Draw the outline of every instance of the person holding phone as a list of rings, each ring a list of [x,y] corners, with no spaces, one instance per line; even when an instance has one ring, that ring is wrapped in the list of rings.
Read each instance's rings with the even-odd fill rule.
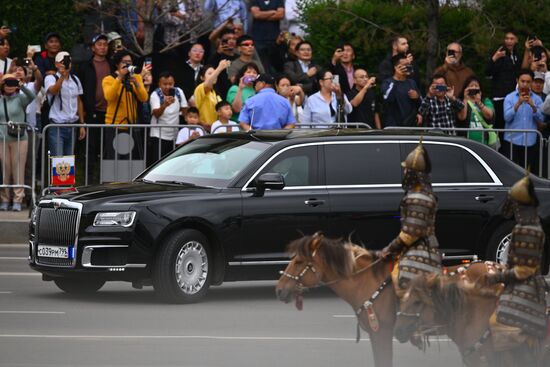
[[[159,76],[158,88],[154,90],[150,97],[150,103],[152,114],[151,125],[173,125],[175,128],[150,128],[150,148],[148,152],[147,162],[148,166],[174,149],[174,142],[178,133],[178,127],[180,123],[180,115],[184,115],[188,105],[183,91],[179,88],[175,87],[175,81],[171,72],[165,70]]]
[[[236,122],[243,105],[248,99],[256,94],[256,92],[253,86],[256,79],[260,73],[257,64],[253,62],[251,62],[244,65],[239,71],[236,77],[237,82],[231,86],[226,96],[226,100],[231,106],[233,111],[232,120]]]
[[[459,120],[465,120],[466,116],[466,111],[465,104],[459,99],[455,97],[455,89],[452,85],[448,87],[446,76],[439,74],[434,74],[426,96],[421,103],[418,112],[422,117],[423,124],[428,127],[445,128],[456,128],[457,116]],[[452,135],[456,135],[455,131],[445,131],[445,133]]]
[[[355,82],[354,75],[355,68],[354,67],[353,62],[355,58],[355,51],[353,47],[350,43],[346,42],[337,47],[333,54],[329,69],[334,75],[339,77],[339,83],[344,94],[347,94],[353,87]]]
[[[492,89],[492,102],[495,108],[494,127],[500,129],[504,128],[503,104],[506,96],[516,88],[516,76],[521,68],[521,63],[517,52],[518,37],[514,30],[509,30],[505,32],[503,43],[499,45],[495,52],[488,60],[485,71],[485,75],[491,79]]]
[[[348,117],[348,121],[355,122],[365,123],[374,128],[381,129],[382,127],[380,117],[380,107],[374,88],[376,85],[376,79],[374,76],[370,76],[365,69],[359,68],[355,70],[354,77],[354,86],[346,95],[354,108]]]
[[[434,71],[434,74],[443,75],[449,84],[454,87],[454,97],[457,97],[461,90],[463,89],[465,81],[470,77],[474,75],[474,73],[472,69],[463,64],[462,60],[463,52],[462,46],[458,42],[454,42],[447,45],[444,63]]]
[[[490,129],[494,120],[495,113],[493,104],[489,98],[483,97],[479,79],[475,75],[466,81],[464,89],[460,93],[459,98],[463,101],[466,106],[467,111],[465,120],[459,120],[459,124],[463,124],[466,127],[479,130]],[[468,138],[489,145],[498,151],[500,142],[496,139],[497,135],[495,132],[491,133],[485,133],[476,131],[468,132]]]

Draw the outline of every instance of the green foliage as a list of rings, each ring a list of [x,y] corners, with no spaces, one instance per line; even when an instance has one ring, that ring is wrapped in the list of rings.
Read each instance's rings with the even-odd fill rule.
[[[0,16],[1,22],[9,26],[18,28],[10,36],[11,49],[10,56],[24,56],[28,44],[32,45],[39,44],[43,46],[43,37],[49,32],[56,32],[60,34],[62,38],[62,42],[64,50],[70,50],[80,37],[80,31],[82,20],[77,14],[75,9],[73,0],[1,0],[2,4]]]
[[[408,1],[401,4],[395,1],[371,0],[356,0],[340,1],[338,6],[335,0],[303,0],[299,5],[309,40],[313,43],[315,59],[322,64],[328,63],[336,46],[344,40],[354,45],[357,55],[356,60],[357,64],[366,66],[369,72],[377,73],[378,65],[390,50],[389,40],[396,34],[402,34],[408,38],[412,51],[422,70],[426,62],[428,33],[427,5],[426,1]],[[514,0],[480,0],[479,8],[444,6],[440,8],[438,64],[443,63],[445,48],[448,43],[458,40],[463,46],[464,53],[463,61],[479,75],[483,76],[486,62],[502,41],[505,30],[511,27],[517,30],[520,36],[519,48],[522,53],[526,34],[533,33],[550,45],[550,28],[546,26],[550,12],[550,1]]]

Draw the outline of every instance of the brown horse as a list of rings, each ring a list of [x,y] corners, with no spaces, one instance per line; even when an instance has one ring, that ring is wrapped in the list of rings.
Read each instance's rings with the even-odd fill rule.
[[[330,288],[340,297],[350,304],[357,316],[359,325],[368,332],[372,345],[373,354],[376,367],[392,367],[392,345],[393,329],[395,321],[397,299],[389,279],[391,264],[377,259],[372,252],[340,239],[336,240],[327,238],[319,234],[311,236],[305,236],[289,244],[288,251],[292,255],[292,259],[279,280],[276,287],[277,297],[282,301],[288,303],[296,298],[297,306],[301,310],[302,289],[324,285]]]
[[[472,263],[467,270],[457,277],[434,275],[420,275],[413,279],[402,300],[395,327],[395,336],[401,342],[406,342],[414,332],[441,327],[445,332],[457,345],[464,361],[467,366],[502,366],[511,361],[518,355],[494,350],[489,321],[496,308],[499,292],[502,285],[478,288],[474,286],[489,269],[500,270],[502,266],[492,263]],[[524,353],[521,358],[526,358]]]

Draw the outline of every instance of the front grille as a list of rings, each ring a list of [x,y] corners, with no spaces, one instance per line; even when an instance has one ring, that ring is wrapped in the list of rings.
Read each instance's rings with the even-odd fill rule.
[[[74,267],[76,263],[78,226],[80,221],[81,204],[69,202],[68,200],[58,199],[41,202],[37,212],[37,216],[35,232],[35,252],[39,245],[44,245],[58,247],[69,247],[69,254],[73,254],[72,258],[67,259],[50,257],[36,256],[36,260],[37,264],[57,267]]]

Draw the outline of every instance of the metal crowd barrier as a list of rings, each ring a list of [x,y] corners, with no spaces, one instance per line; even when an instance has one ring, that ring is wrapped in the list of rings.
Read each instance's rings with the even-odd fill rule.
[[[336,122],[332,123],[296,123],[295,126],[297,128],[362,128],[373,129],[370,125],[360,122],[349,122],[341,123]]]
[[[524,168],[527,169],[528,161],[527,163],[528,151],[529,146],[526,146],[527,134],[536,134],[538,147],[538,171],[540,176],[542,176],[543,170],[543,157],[545,142],[545,140],[542,134],[539,130],[529,129],[487,129],[465,128],[450,128],[428,127],[415,127],[396,126],[392,127],[385,127],[384,130],[409,130],[439,132],[463,132],[470,133],[468,132],[482,133],[482,141],[484,144],[486,139],[485,137],[489,132],[504,133],[523,134],[524,152],[524,160],[525,164]],[[513,161],[514,156],[512,148],[510,151],[508,158]],[[550,169],[550,161],[548,167]]]
[[[73,129],[71,141],[74,153],[78,139],[78,132],[80,128],[86,128],[86,137],[83,142],[84,146],[84,162],[78,162],[75,158],[76,164],[84,164],[84,186],[89,185],[90,167],[90,158],[97,159],[89,156],[90,144],[99,144],[99,183],[118,181],[129,181],[133,179],[147,167],[148,154],[147,150],[151,129],[169,128],[176,130],[176,137],[178,131],[184,127],[193,130],[202,130],[204,135],[208,132],[201,126],[197,125],[137,124],[49,124],[43,130],[43,142],[41,152],[42,165],[41,172],[42,194],[53,189],[62,189],[67,187],[50,185],[50,176],[51,170],[50,151],[46,149],[48,145],[48,131],[57,128],[57,140],[61,134],[59,128],[69,128]],[[105,132],[114,131],[113,142],[125,142],[120,139],[122,133],[126,134],[128,153],[121,153],[113,146],[112,157],[105,157],[107,145]],[[94,129],[99,130],[99,141],[90,142],[90,132]],[[161,143],[158,147],[155,161],[162,157]],[[175,138],[172,142],[172,150],[176,148]],[[105,168],[112,172],[108,176]],[[138,154],[133,153],[137,148]],[[135,137],[143,141],[136,141]],[[108,161],[111,167],[107,167]],[[78,187],[83,184],[77,183]]]
[[[30,190],[31,196],[31,203],[33,208],[36,201],[35,190],[35,170],[36,161],[34,158],[36,155],[36,135],[31,125],[23,122],[14,122],[10,121],[0,123],[0,137],[2,146],[0,148],[2,155],[1,159],[2,171],[2,180],[0,185],[0,189],[20,188]],[[9,149],[7,145],[16,141],[17,167],[11,167],[11,172],[6,172],[6,161],[12,157],[8,157]],[[25,164],[21,164],[20,153],[21,144],[25,141],[31,145],[26,148],[31,151],[30,158],[30,162],[28,162],[29,153],[25,157]],[[25,184],[25,172],[26,164],[31,164],[31,177],[30,184]],[[9,126],[15,127],[18,133],[16,138],[12,137],[9,140],[7,131]],[[30,130],[34,132],[31,134],[27,133],[27,139],[21,139],[24,132]],[[19,177],[23,170],[23,182],[19,182]],[[11,180],[5,180],[8,174],[11,176]]]
[[[216,132],[217,131],[223,129],[228,129],[225,131],[230,133],[234,132],[239,131],[244,131],[240,125],[238,124],[236,125],[220,125],[210,131],[210,134],[215,134]]]

